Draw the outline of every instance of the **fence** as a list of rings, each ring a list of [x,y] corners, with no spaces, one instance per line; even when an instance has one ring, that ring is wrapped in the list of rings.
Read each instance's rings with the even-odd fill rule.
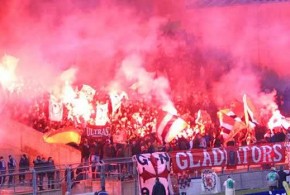
[[[57,166],[54,170],[49,170],[45,167],[35,170],[32,168],[27,172],[0,173],[0,194],[17,194],[21,195],[28,194],[70,194],[79,194],[87,192],[95,192],[100,190],[103,185],[110,194],[119,194],[134,195],[138,194],[138,188],[136,168],[136,164],[129,158],[109,159],[103,162],[94,164],[86,165],[79,164],[63,165]],[[266,186],[266,177],[267,171],[261,169],[260,165],[256,167],[239,167],[235,171],[234,169],[230,170],[222,168],[222,167],[215,169],[222,183],[226,179],[226,175],[231,174],[237,182],[236,189],[260,188]],[[190,177],[194,179],[200,178],[200,172],[195,171],[191,173]],[[172,174],[173,180],[176,180],[176,175]],[[23,182],[18,178],[25,176]],[[178,195],[178,188],[176,192]]]
[[[94,164],[86,165],[80,164],[62,165],[56,166],[56,168],[52,170],[44,166],[35,170],[34,168],[30,168],[30,170],[23,172],[16,171],[7,173],[2,171],[0,174],[0,194],[46,194],[44,193],[63,194],[65,193],[72,194],[97,191],[101,190],[102,186],[106,186],[107,189],[115,194],[120,193],[120,188],[115,184],[121,181],[125,183],[129,181],[134,183],[134,185],[130,187],[137,190],[136,175],[136,170],[135,165],[131,159],[131,158],[117,158],[115,159],[110,159],[106,161]],[[19,178],[24,177],[24,180]],[[132,193],[137,195],[137,192]]]

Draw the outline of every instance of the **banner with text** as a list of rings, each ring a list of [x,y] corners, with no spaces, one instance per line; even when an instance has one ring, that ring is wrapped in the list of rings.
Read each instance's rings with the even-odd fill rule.
[[[87,125],[85,129],[85,133],[84,131],[85,136],[89,137],[94,138],[109,137],[110,135],[110,127],[108,126],[101,126],[91,125]]]
[[[156,153],[149,154],[149,153],[137,155],[133,156],[133,158],[137,163],[137,169],[139,177],[138,178],[140,188],[139,193],[140,195],[147,194],[157,194],[163,192],[162,194],[164,194],[168,195],[169,193],[170,163],[170,158],[168,154],[169,153],[161,152],[154,152]]]
[[[285,143],[269,143],[261,145],[243,146],[235,149],[231,148],[224,148],[202,149],[198,149],[187,151],[170,152],[172,164],[173,170],[175,172],[180,172],[185,170],[196,169],[204,169],[210,167],[221,167],[231,165],[249,165],[271,163],[285,162]]]

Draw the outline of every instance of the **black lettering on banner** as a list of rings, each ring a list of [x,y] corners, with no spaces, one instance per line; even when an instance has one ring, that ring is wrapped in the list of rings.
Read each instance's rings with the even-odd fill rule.
[[[139,164],[144,165],[148,165],[148,159],[146,157],[141,154],[140,155],[136,155],[137,160]]]
[[[165,154],[159,154],[159,158],[161,162],[161,164],[164,164],[164,159],[165,161],[165,162],[169,162],[169,157],[167,153],[163,153]]]

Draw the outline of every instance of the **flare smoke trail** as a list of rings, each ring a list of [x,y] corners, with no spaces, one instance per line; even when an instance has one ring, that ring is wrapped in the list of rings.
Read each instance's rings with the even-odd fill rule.
[[[122,88],[128,87],[132,81],[125,76],[131,71],[142,73],[150,82],[143,84],[141,89],[157,97],[156,91],[161,91],[160,97],[164,100],[170,100],[169,95],[179,96],[187,98],[188,94],[201,92],[210,96],[217,106],[228,104],[231,99],[236,98],[241,99],[242,93],[246,93],[258,103],[266,95],[271,96],[270,101],[274,100],[273,93],[263,93],[275,89],[278,94],[283,94],[287,87],[286,81],[290,71],[287,67],[290,61],[287,52],[290,46],[289,29],[290,4],[286,3],[243,5],[216,7],[190,8],[185,6],[186,1],[163,0],[159,1],[149,0],[140,0],[134,1],[126,0],[116,1],[86,0],[43,1],[31,0],[21,2],[17,0],[1,0],[0,5],[0,57],[6,54],[14,56],[19,59],[18,76],[35,80],[50,90],[62,72],[74,66],[77,70],[74,83],[78,84],[82,83],[89,84],[97,88],[116,82]],[[132,70],[124,67],[129,58],[137,55],[141,62],[131,66]],[[161,89],[153,88],[146,88],[152,84],[157,84],[160,78],[162,82]],[[163,78],[168,78],[171,91],[171,95],[166,83]],[[268,80],[278,79],[275,85]]]

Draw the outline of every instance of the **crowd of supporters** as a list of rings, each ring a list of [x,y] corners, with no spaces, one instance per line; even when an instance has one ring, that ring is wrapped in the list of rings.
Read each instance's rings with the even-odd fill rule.
[[[200,93],[193,93],[186,98],[174,97],[174,104],[180,117],[186,120],[189,126],[170,143],[163,143],[158,140],[155,135],[156,127],[156,122],[158,115],[158,109],[151,100],[139,99],[124,101],[121,106],[115,114],[110,116],[110,137],[99,139],[92,139],[88,138],[82,139],[88,141],[89,149],[86,150],[86,144],[83,140],[79,147],[83,157],[87,157],[94,151],[101,158],[127,157],[135,154],[148,152],[161,151],[165,151],[184,150],[196,148],[203,148],[220,147],[224,146],[224,142],[222,129],[216,116],[217,109],[206,94]],[[49,119],[48,107],[49,103],[49,93],[42,93],[43,95],[24,101],[12,101],[13,103],[6,105],[10,113],[11,117],[35,129],[44,133],[52,129],[57,129],[67,126],[76,125],[75,122],[66,117],[67,109],[64,110],[64,116],[62,122],[51,122]],[[278,128],[271,131],[266,127],[257,125],[254,131],[250,132],[245,129],[239,132],[230,143],[237,146],[253,144],[260,142],[277,142],[285,140],[287,133],[286,129]],[[199,109],[206,110],[211,117],[210,121],[203,127],[196,123],[197,113]],[[114,136],[125,132],[125,137],[122,143],[116,142]],[[98,149],[90,149],[93,144],[98,145]]]
[[[80,145],[75,145],[81,152],[81,163],[76,172],[72,172],[71,177],[81,181],[85,176],[83,166],[89,165],[93,178],[97,177],[98,168],[97,164],[104,161],[116,158],[121,159],[129,158],[136,154],[151,153],[159,151],[166,152],[172,152],[180,150],[199,149],[222,147],[229,145],[242,146],[266,142],[270,143],[275,142],[290,141],[290,132],[282,128],[275,128],[271,130],[264,126],[257,125],[253,131],[249,131],[246,129],[240,130],[233,139],[225,141],[222,128],[217,117],[217,109],[206,94],[200,93],[194,93],[186,98],[174,97],[174,104],[179,117],[183,118],[188,124],[187,128],[169,143],[161,142],[156,135],[156,124],[158,119],[159,111],[153,100],[147,100],[142,98],[125,100],[115,114],[110,116],[110,136],[106,137],[94,138],[83,136]],[[68,111],[65,107],[62,121],[58,122],[53,122],[49,120],[49,93],[41,93],[43,94],[32,99],[25,100],[21,98],[17,101],[7,102],[6,109],[9,113],[10,117],[43,133],[45,133],[53,129],[57,130],[63,127],[73,126],[79,128],[83,127],[67,117]],[[25,172],[30,164],[37,172],[39,190],[43,190],[44,185],[43,182],[45,177],[47,177],[47,187],[54,189],[55,169],[52,158],[45,159],[38,156],[28,165],[20,165],[27,157],[22,155],[19,161],[19,172]],[[211,119],[202,124],[197,122],[197,113],[200,109],[207,112]],[[16,170],[11,168],[1,168],[0,162],[0,173],[3,174]],[[110,165],[106,167],[106,173],[117,169]],[[25,174],[19,174],[19,181],[20,183],[25,181]],[[0,184],[7,182],[4,177],[0,175]],[[124,167],[128,173],[128,169],[132,169],[131,163]],[[0,161],[7,165],[3,157],[0,157]],[[125,133],[124,139],[116,139],[120,136],[123,136]],[[10,186],[10,179],[9,177],[8,183]]]

